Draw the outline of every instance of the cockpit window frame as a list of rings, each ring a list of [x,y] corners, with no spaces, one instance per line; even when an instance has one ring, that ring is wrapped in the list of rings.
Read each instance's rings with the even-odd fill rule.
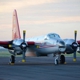
[[[49,38],[59,38],[61,37],[57,34],[49,34],[49,36],[48,34]]]

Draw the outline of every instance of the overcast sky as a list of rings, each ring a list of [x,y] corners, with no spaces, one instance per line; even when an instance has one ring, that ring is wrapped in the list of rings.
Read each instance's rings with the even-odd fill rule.
[[[22,36],[22,31],[25,30],[26,30],[26,38],[28,37],[32,37],[45,34],[52,32],[57,33],[62,37],[60,38],[74,38],[74,30],[77,30],[78,32],[77,39],[80,39],[80,0],[11,0],[13,1],[9,0],[0,0],[0,40],[11,40],[12,38],[12,15],[15,8],[17,11],[19,22],[21,34]]]

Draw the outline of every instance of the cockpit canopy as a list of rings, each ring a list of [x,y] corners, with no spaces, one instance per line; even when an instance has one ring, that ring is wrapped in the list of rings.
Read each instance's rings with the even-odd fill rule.
[[[52,39],[56,38],[60,38],[60,36],[58,34],[54,33],[50,33],[42,36],[40,36],[29,38],[28,37],[26,41],[40,41]]]
[[[55,38],[59,38],[61,37],[57,34],[55,33],[51,33],[47,35],[49,36],[48,37],[51,39]]]

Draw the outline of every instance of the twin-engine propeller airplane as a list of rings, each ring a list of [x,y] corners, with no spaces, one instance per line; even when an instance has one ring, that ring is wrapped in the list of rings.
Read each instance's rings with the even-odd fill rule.
[[[22,62],[25,62],[26,61],[25,54],[27,55],[29,53],[28,57],[29,56],[36,56],[34,55],[39,56],[46,56],[44,55],[49,56],[52,54],[55,55],[55,64],[58,64],[59,58],[60,57],[60,63],[65,63],[65,57],[62,55],[60,54],[66,52],[68,53],[68,49],[70,52],[73,48],[74,53],[75,52],[77,48],[80,43],[80,41],[77,42],[76,39],[71,41],[72,42],[66,40],[62,40],[59,35],[55,33],[51,33],[41,36],[30,38],[25,39],[26,33],[26,31],[23,31],[23,39],[21,39],[20,31],[18,21],[17,12],[18,11],[14,10],[13,15],[13,19],[12,34],[12,40],[8,41],[0,41],[0,46],[1,46],[8,49],[8,50],[11,54],[10,63],[13,64],[15,63],[15,56],[18,55],[22,55]],[[58,54],[59,56],[57,56]]]

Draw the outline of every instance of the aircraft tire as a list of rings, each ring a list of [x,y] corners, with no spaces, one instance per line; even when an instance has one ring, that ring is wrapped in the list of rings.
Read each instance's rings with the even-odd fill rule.
[[[64,64],[65,62],[65,57],[66,56],[62,55],[60,57],[60,64]]]
[[[10,61],[11,65],[13,63],[14,65],[15,61],[15,56],[13,55],[11,55]]]
[[[58,66],[59,63],[58,60],[56,60]]]

